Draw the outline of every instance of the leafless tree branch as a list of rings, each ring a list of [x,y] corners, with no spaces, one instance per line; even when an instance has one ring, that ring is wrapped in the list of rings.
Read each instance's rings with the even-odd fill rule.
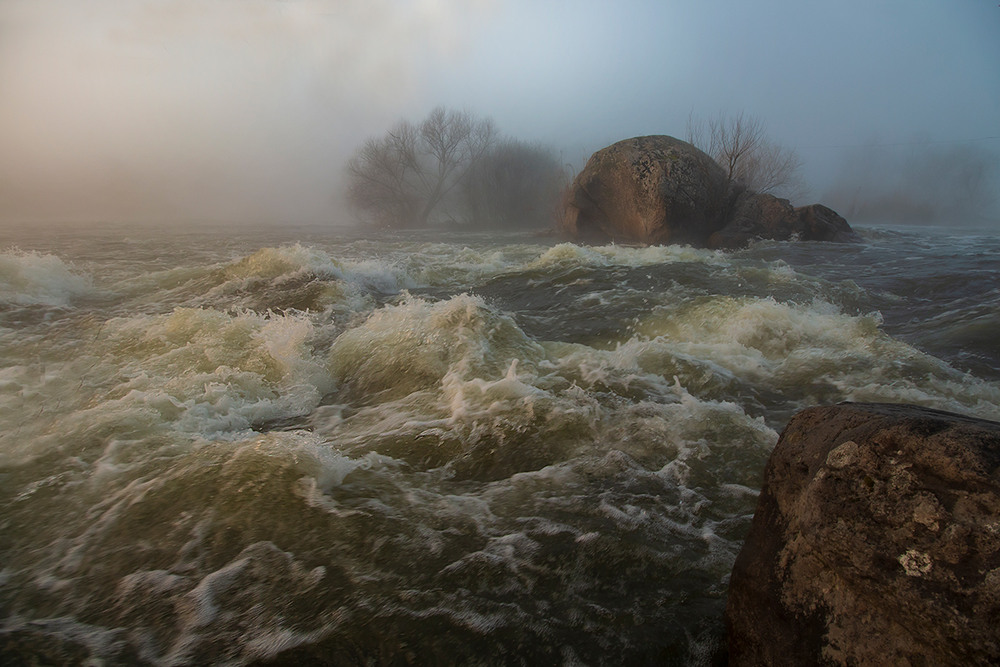
[[[800,193],[802,185],[799,175],[802,164],[795,151],[772,142],[767,138],[765,125],[758,117],[741,112],[732,116],[722,114],[704,121],[690,115],[688,119],[686,139],[706,152],[725,170],[729,179],[758,192],[793,196]]]

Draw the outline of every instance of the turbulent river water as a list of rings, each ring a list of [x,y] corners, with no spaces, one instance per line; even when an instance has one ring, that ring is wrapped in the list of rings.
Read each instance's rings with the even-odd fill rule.
[[[707,664],[721,644],[728,574],[750,524],[766,459],[787,419],[801,407],[851,400],[905,402],[1000,420],[1000,237],[914,228],[863,228],[860,244],[762,243],[735,253],[675,247],[585,247],[527,235],[424,234],[363,236],[333,229],[240,228],[150,232],[93,226],[0,231],[0,661],[29,664],[614,664]]]

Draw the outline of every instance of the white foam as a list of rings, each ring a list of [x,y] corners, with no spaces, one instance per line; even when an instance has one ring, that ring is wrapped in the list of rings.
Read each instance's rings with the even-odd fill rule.
[[[532,246],[507,246],[500,250],[489,249],[485,250],[467,247],[458,248],[450,244],[431,243],[403,248],[394,265],[403,267],[415,286],[467,285],[471,282],[478,282],[520,267],[525,260],[537,257],[537,248]]]
[[[600,246],[582,246],[570,243],[561,243],[547,250],[534,263],[527,265],[529,269],[567,263],[588,266],[626,266],[633,267],[659,265],[676,262],[689,262],[720,263],[725,261],[724,256],[716,251],[673,245],[635,247],[614,245]]]
[[[313,355],[310,343],[315,327],[306,316],[288,314],[224,313],[216,310],[178,308],[168,315],[140,316],[110,320],[104,328],[108,353],[101,363],[112,364],[121,378],[95,410],[110,412],[134,410],[146,413],[180,431],[211,437],[239,437],[256,423],[308,414],[335,385],[320,360]]]
[[[324,252],[316,248],[297,243],[276,248],[263,248],[253,253],[225,266],[224,272],[230,278],[263,278],[268,279],[287,278],[306,273],[333,278],[343,277],[343,265]]]
[[[331,365],[337,378],[366,393],[389,392],[396,397],[440,385],[451,371],[465,378],[491,376],[506,372],[514,358],[531,358],[541,354],[541,347],[529,340],[511,319],[489,307],[480,297],[463,294],[441,302],[433,302],[417,298],[407,298],[400,305],[384,307],[372,313],[364,324],[341,334],[334,342],[330,352]]]
[[[395,293],[418,286],[417,282],[402,268],[397,263],[378,260],[367,260],[353,261],[345,260],[343,276],[345,280],[369,290],[387,294]]]
[[[324,580],[326,571],[324,567],[307,568],[290,553],[281,550],[273,542],[257,542],[246,546],[236,558],[217,570],[204,576],[198,584],[175,603],[180,613],[180,630],[166,655],[160,656],[158,662],[165,664],[188,664],[201,652],[211,647],[238,665],[254,658],[272,658],[278,651],[312,640],[321,635],[326,628],[322,617],[316,619],[316,627],[302,631],[287,627],[281,611],[281,601],[292,601],[307,595]],[[237,633],[254,639],[217,647],[219,635]]]
[[[0,304],[59,306],[68,306],[75,298],[92,293],[94,289],[90,277],[79,273],[55,255],[15,250],[0,253]]]

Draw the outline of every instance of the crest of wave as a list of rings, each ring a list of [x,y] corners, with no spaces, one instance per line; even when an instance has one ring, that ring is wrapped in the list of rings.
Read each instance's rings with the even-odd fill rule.
[[[0,254],[0,304],[58,306],[68,306],[74,298],[90,293],[94,290],[89,276],[78,274],[61,259],[54,255],[20,250],[12,250]]]

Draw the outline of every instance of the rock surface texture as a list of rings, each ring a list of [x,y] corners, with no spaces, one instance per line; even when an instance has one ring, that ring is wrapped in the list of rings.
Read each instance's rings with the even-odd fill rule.
[[[781,199],[768,194],[748,193],[739,198],[726,226],[709,237],[707,246],[711,248],[733,249],[745,246],[754,239],[759,239],[845,242],[855,242],[860,240],[844,219],[830,208],[817,204],[795,208],[785,199]]]
[[[709,156],[691,144],[666,135],[654,135],[623,140],[594,153],[569,189],[562,217],[563,231],[573,238],[587,242],[618,242],[652,244],[672,243],[714,248],[737,248],[756,238],[784,240],[857,241],[857,237],[843,218],[821,204],[794,209],[787,200],[750,191],[728,179],[724,170]]]
[[[734,565],[726,614],[730,665],[1000,665],[1000,424],[912,406],[877,404],[843,404],[801,411],[789,422],[770,458],[749,537]]]
[[[563,227],[571,236],[587,241],[608,241],[658,244],[677,243],[704,245],[711,233],[722,228],[739,192],[732,189],[724,171],[712,158],[692,145],[669,136],[646,136],[621,141],[594,153],[572,184],[564,213]]]

